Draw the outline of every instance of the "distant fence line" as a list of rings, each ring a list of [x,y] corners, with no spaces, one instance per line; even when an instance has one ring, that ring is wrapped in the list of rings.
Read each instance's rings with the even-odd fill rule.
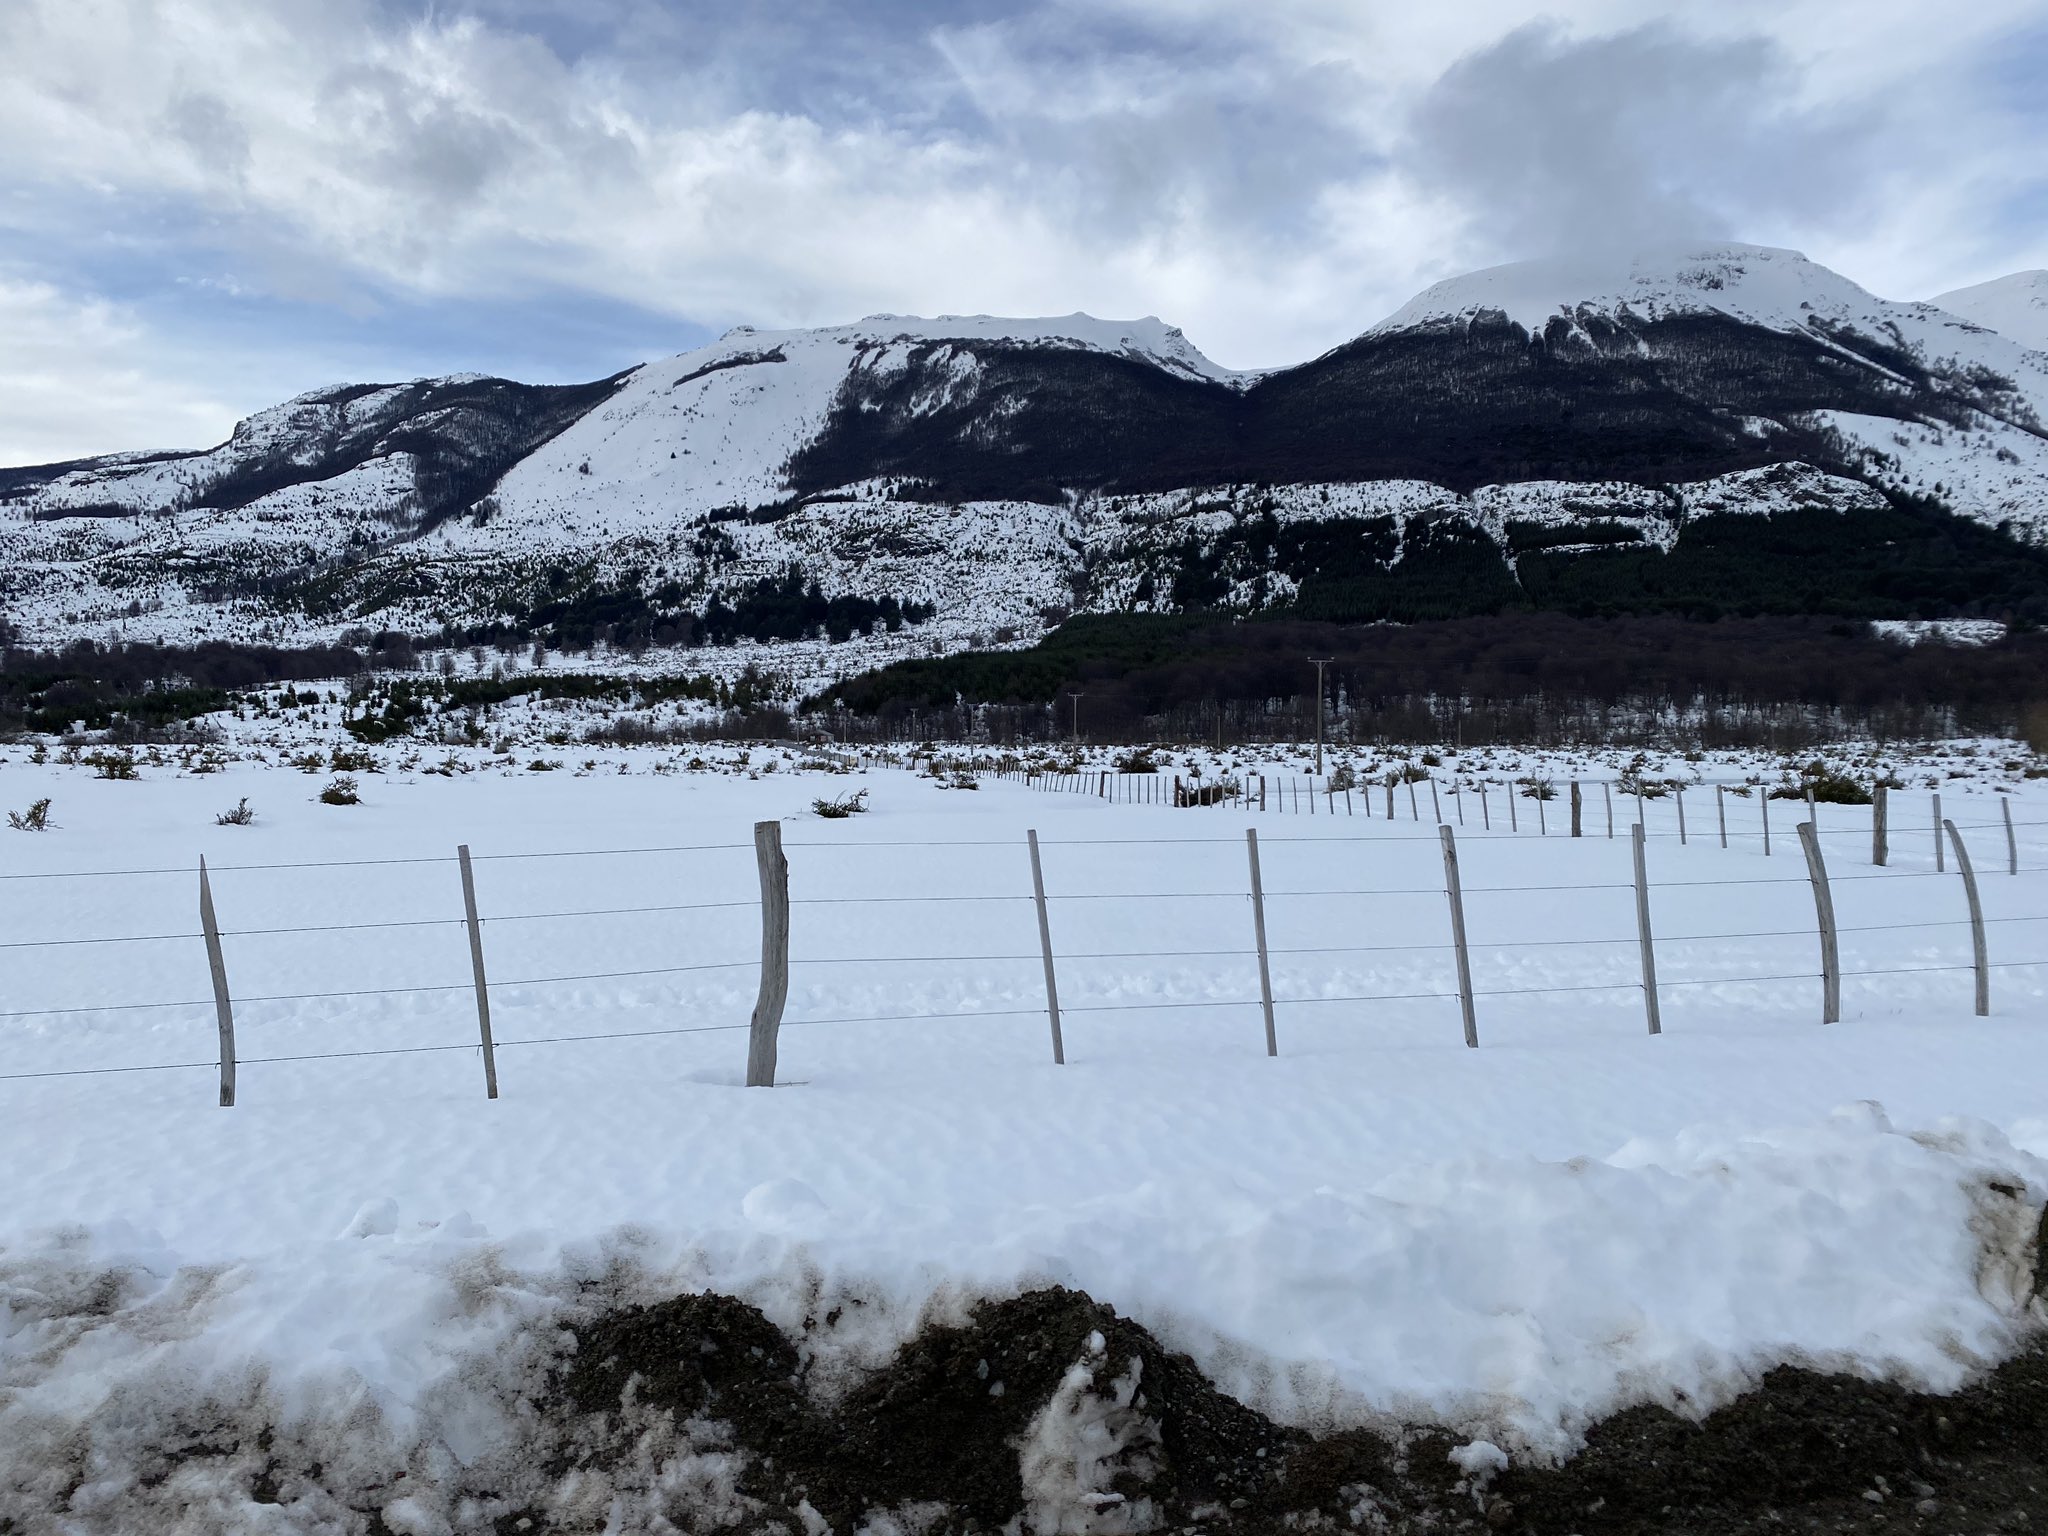
[[[783,844],[780,822],[758,822],[752,840],[478,855],[462,844],[452,854],[215,866],[198,861],[196,931],[0,942],[6,951],[192,942],[205,946],[210,998],[3,1011],[0,1019],[213,1007],[218,1053],[209,1060],[0,1073],[0,1081],[217,1067],[221,1105],[236,1103],[238,1065],[477,1050],[489,1098],[497,1097],[499,1048],[747,1030],[749,1086],[773,1085],[779,1031],[784,1026],[1044,1016],[1055,1063],[1064,1063],[1063,1015],[1257,1006],[1268,1056],[1280,1054],[1276,1007],[1456,1000],[1467,1046],[1480,1045],[1480,1002],[1489,998],[1641,989],[1647,1032],[1662,1031],[1660,993],[1689,986],[1819,981],[1821,1022],[1838,1021],[1843,978],[1972,971],[1976,1015],[1988,1015],[1991,972],[2048,965],[2048,960],[1991,961],[1988,925],[2048,922],[2048,913],[1986,919],[1963,830],[2003,829],[2009,876],[2020,876],[2016,828],[2048,824],[2014,821],[2004,799],[2000,821],[1959,825],[1930,797],[1935,869],[1889,871],[1889,795],[1880,787],[1872,809],[1872,873],[1830,875],[1811,798],[1794,828],[1806,879],[1662,880],[1655,889],[1806,884],[1815,903],[1812,927],[1656,935],[1644,842],[1659,835],[1688,840],[1682,791],[1676,795],[1676,833],[1649,833],[1641,817],[1627,826],[1632,866],[1630,880],[1473,886],[1463,881],[1456,825],[1447,819],[1420,833],[1265,838],[1265,843],[1428,841],[1439,845],[1441,884],[1299,891],[1264,888],[1258,827],[1245,828],[1246,884],[1237,890],[1045,892],[1044,849],[1238,843],[1236,836],[1041,839],[873,840]],[[483,928],[588,917],[756,908],[763,914],[761,956],[622,970],[499,979],[501,989],[759,968],[760,993],[748,1022],[505,1038],[494,1035]],[[1486,950],[1633,946],[1639,973],[1627,981],[1488,989],[1474,985],[1464,904],[1468,894],[1596,892],[1630,892],[1636,918],[1629,934],[1593,939],[1535,939],[1486,943]],[[475,866],[498,861],[607,858],[749,850],[755,851],[759,895],[720,900],[479,915]],[[472,975],[469,982],[233,996],[225,940],[260,936],[459,926],[465,930]],[[211,876],[233,870],[329,870],[403,865],[454,867],[464,904],[461,916],[353,923],[222,927]],[[963,962],[1035,962],[1042,967],[1044,1003],[1032,1007],[783,1019],[791,965],[941,964]],[[1001,954],[872,955],[809,960],[789,956],[791,906],[1031,902],[1035,947]],[[247,1057],[237,1055],[235,1006],[465,991],[473,993],[479,1031],[473,1042]],[[1031,890],[997,894],[790,897],[787,852],[1013,847],[1028,860]],[[1249,900],[1252,918],[1248,949],[1055,951],[1049,914],[1051,903],[1212,900]],[[1268,897],[1441,896],[1446,902],[1446,936],[1438,943],[1285,947],[1268,944]],[[1257,997],[1061,1005],[1057,977],[1062,960],[1256,959]],[[1276,998],[1271,975],[1275,956],[1444,953],[1452,957],[1452,983],[1435,990]],[[1967,917],[1841,927],[1834,918],[1833,887],[1845,881],[1945,879],[1952,854]],[[1162,775],[1036,774],[1001,759],[981,770],[1043,790],[1088,793],[1107,800],[1259,810],[1294,785],[1239,782],[1235,798],[1202,800]],[[1658,944],[1812,937],[1817,947],[1813,970],[1670,980],[1656,974]],[[1839,956],[1839,935],[1961,927],[1972,933],[1969,964],[1844,969]],[[7,881],[192,877],[189,867],[0,874]],[[1583,837],[1589,796],[1570,782],[1568,836]],[[1420,781],[1440,816],[1438,786],[1430,780],[1405,782],[1412,821],[1420,822]],[[1508,837],[1550,836],[1540,798],[1536,833],[1519,832],[1511,795]],[[1605,835],[1614,837],[1612,785],[1600,784]],[[1725,797],[1716,792],[1717,836],[1728,847]],[[1326,814],[1351,797],[1325,784]],[[1763,800],[1762,834],[1769,852],[1769,801]],[[1389,817],[1394,814],[1393,784],[1384,788]],[[1482,829],[1493,825],[1481,790]]]
[[[1448,797],[1457,826],[1467,826],[1463,784],[1455,777],[1440,788],[1433,775],[1341,785],[1327,777],[1319,787],[1313,778],[1248,774],[1209,784],[1179,775],[1122,773],[1114,770],[1038,771],[999,763],[989,771],[1039,791],[1081,794],[1114,803],[1156,804],[1176,808],[1222,807],[1260,813],[1315,814],[1319,797],[1325,814],[1374,818],[1375,792],[1384,797],[1384,819],[1398,820],[1397,789],[1412,821],[1422,823],[1419,783],[1427,790],[1433,823],[1444,822],[1443,803]],[[1653,792],[1622,788],[1621,781],[1598,780],[1600,821],[1606,838],[1616,838],[1615,798],[1634,799],[1637,821],[1650,837],[1675,836],[1682,844],[1691,841],[1684,786],[1660,783]],[[1548,807],[1559,794],[1517,794],[1518,781],[1481,781],[1474,785],[1481,828],[1492,831],[1491,789],[1503,791],[1509,832],[1520,833],[1518,800],[1527,799],[1535,806],[1536,836],[1551,836]],[[1724,849],[1732,836],[1760,835],[1767,856],[1772,849],[1771,791],[1765,786],[1745,786],[1757,800],[1758,834],[1729,830],[1728,785],[1696,786],[1714,791],[1715,834]],[[1886,864],[1890,848],[1890,787],[1880,784],[1872,791],[1872,863]],[[2017,829],[2048,823],[2013,821],[2009,797],[1999,797],[2000,821],[1961,824],[1961,830],[2003,829],[2009,873],[2018,873]],[[1579,779],[1566,780],[1565,823],[1557,835],[1588,835],[1590,793]],[[1927,824],[1938,870],[1945,866],[1942,796],[1931,792]],[[1674,803],[1676,826],[1672,832],[1649,831],[1645,801],[1668,798]],[[1807,818],[1824,837],[1854,830],[1820,828],[1820,807],[1810,787],[1793,805],[1803,805]]]

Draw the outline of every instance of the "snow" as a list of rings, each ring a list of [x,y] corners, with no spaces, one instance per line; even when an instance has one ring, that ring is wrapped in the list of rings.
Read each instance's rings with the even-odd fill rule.
[[[1893,489],[1937,497],[1962,515],[1993,526],[2009,524],[2020,536],[2038,540],[2048,535],[2048,438],[1979,413],[1970,412],[1970,425],[1964,428],[1838,411],[1811,412],[1812,424],[1835,431],[1864,453],[1864,469],[1877,482]]]
[[[1873,633],[1911,645],[1928,640],[1972,646],[1995,644],[2007,634],[2007,625],[1995,620],[1917,620],[1873,621],[1871,626]]]
[[[2048,965],[2048,795],[1979,752],[1898,763],[1966,829],[1991,923],[1994,1015],[1974,1020],[1958,882],[1935,875],[1914,792],[1894,795],[1892,867],[1867,868],[1868,811],[1820,808],[1849,972],[1843,1022],[1820,1027],[1811,899],[1781,801],[1775,855],[1762,854],[1756,798],[1729,798],[1733,847],[1718,847],[1708,786],[1749,776],[1731,761],[1690,764],[1692,839],[1680,844],[1670,799],[1648,804],[1665,1033],[1644,1036],[1626,839],[1608,840],[1595,793],[1583,841],[1503,825],[1504,778],[1583,765],[1467,753],[1440,771],[1443,812],[1459,832],[1482,1047],[1460,1039],[1435,833],[1407,812],[1260,818],[1281,1055],[1264,1057],[1238,811],[1175,812],[993,781],[963,793],[896,769],[821,776],[758,747],[749,756],[603,753],[573,776],[468,754],[466,774],[364,773],[364,806],[317,805],[319,778],[248,763],[113,783],[11,754],[0,775],[9,805],[50,794],[59,831],[6,835],[0,919],[10,950],[0,1040],[7,1075],[196,1061],[199,1067],[0,1080],[0,1165],[15,1170],[0,1228],[0,1488],[62,1490],[80,1464],[80,1529],[146,1528],[167,1495],[135,1472],[182,1422],[221,1423],[321,1447],[336,1489],[380,1489],[393,1529],[468,1528],[451,1488],[533,1489],[543,1475],[520,1404],[589,1309],[709,1287],[746,1298],[802,1342],[822,1392],[878,1361],[924,1321],[1044,1282],[1078,1286],[1139,1320],[1244,1400],[1295,1424],[1430,1420],[1516,1455],[1557,1455],[1602,1414],[1645,1400],[1700,1413],[1787,1359],[1948,1390],[2013,1349],[2029,1324],[2027,1248],[2048,1184]],[[792,985],[776,1090],[740,1088],[758,945],[751,824],[782,819],[794,894]],[[1127,1361],[1101,1360],[1073,1412],[1033,1431],[1047,1485],[1088,1493],[1148,1443]],[[546,1495],[600,1511],[670,1477],[729,1501],[734,1467],[713,1426],[670,1425],[609,1483]],[[236,1107],[213,1104],[212,1017],[191,872],[208,857],[244,1055]],[[475,851],[503,1098],[483,1098],[452,848]],[[1041,832],[1069,1064],[1050,1063],[1023,832]],[[857,784],[872,790],[871,815],[827,824],[806,807]],[[2003,874],[1999,795],[2012,798],[2023,873]],[[217,828],[211,814],[247,795],[256,826]],[[1236,759],[1240,771],[1279,771],[1291,755]],[[1471,789],[1493,781],[1491,834]],[[196,1507],[226,1492],[177,1484]],[[841,1327],[802,1326],[843,1304]]]
[[[1450,278],[1426,290],[1366,333],[1374,336],[1424,324],[1468,321],[1493,310],[1535,335],[1553,318],[1575,323],[1587,315],[1654,320],[1675,315],[1713,313],[1758,326],[1826,339],[1837,326],[1911,354],[1924,366],[1949,374],[1997,376],[2012,387],[1999,417],[1982,417],[1976,427],[1992,438],[1983,447],[2020,450],[2027,471],[2010,477],[2022,504],[2003,513],[2035,526],[2043,519],[2037,421],[2048,414],[2048,357],[2037,339],[2004,335],[1943,305],[1887,302],[1794,250],[1732,244],[1676,251],[1647,252],[1629,260],[1555,259],[1510,264]],[[2017,293],[2037,294],[2032,284],[2002,290],[1999,313],[2011,320]],[[1966,514],[1998,520],[1983,509],[1986,498],[1974,487]],[[2001,476],[2007,461],[1992,458],[1982,474]],[[1822,413],[1839,423],[1880,420]],[[1943,479],[1953,482],[1966,474],[1953,465]],[[1941,433],[1906,423],[1906,433]],[[1923,456],[1915,454],[1913,469],[1924,468]]]
[[[2019,345],[2038,351],[2048,351],[2048,270],[2032,269],[1937,295],[1931,303],[1972,323],[1997,332]]]
[[[1046,319],[875,316],[854,325],[790,331],[735,330],[707,346],[638,370],[614,397],[515,467],[497,494],[513,526],[548,527],[595,500],[622,526],[672,524],[678,509],[762,506],[787,496],[787,468],[792,455],[814,439],[848,378],[861,371],[884,377],[903,368],[913,348],[940,348],[934,364],[944,367],[948,342],[1079,348],[1124,356],[1188,377],[1239,387],[1253,377],[1220,369],[1194,349],[1177,330],[1151,317],[1128,323],[1077,315]],[[978,378],[973,354],[965,348],[952,355],[951,389],[971,397]],[[932,410],[944,402],[935,396],[922,404]]]

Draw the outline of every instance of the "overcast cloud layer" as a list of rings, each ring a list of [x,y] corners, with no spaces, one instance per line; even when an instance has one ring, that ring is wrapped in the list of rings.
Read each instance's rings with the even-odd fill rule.
[[[1709,9],[1596,0],[1399,7],[1360,0],[874,0],[488,0],[427,5],[369,0],[10,0],[0,7],[0,464],[220,439],[238,414],[326,382],[479,369],[542,381],[596,377],[743,323],[832,323],[879,311],[1162,315],[1219,362],[1245,368],[1298,361],[1353,336],[1431,281],[1476,266],[1563,251],[1612,252],[1722,238],[1795,246],[1888,297],[1912,298],[2048,262],[2048,1],[1730,0]]]

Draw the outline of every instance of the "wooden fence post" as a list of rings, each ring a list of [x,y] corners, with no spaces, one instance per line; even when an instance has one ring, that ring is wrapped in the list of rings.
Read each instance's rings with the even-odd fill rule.
[[[1027,832],[1034,895],[1052,1040],[1054,1064],[1064,1064],[1063,1038],[1057,993],[1053,948],[1050,936],[1048,911],[1044,888],[1038,839],[1035,829]]]
[[[1266,777],[1262,772],[1259,776],[1259,797],[1258,808],[1262,813],[1266,810],[1267,794]]]
[[[458,845],[458,857],[465,907],[486,1084],[487,1098],[494,1100],[499,1097],[484,957],[469,845]]]
[[[779,821],[756,822],[755,841],[762,905],[762,958],[759,992],[751,1019],[746,1086],[773,1086],[776,1072],[778,1031],[787,997],[789,921],[788,865],[781,846]]]
[[[1725,802],[1725,786],[1717,783],[1715,787],[1718,830],[1720,847],[1724,850],[1728,847]]]
[[[1882,868],[1888,864],[1888,787],[1880,782],[1874,786],[1872,806],[1872,864]]]
[[[1582,798],[1581,785],[1575,777],[1570,783],[1570,836],[1576,839],[1582,837]]]
[[[1975,1014],[1980,1017],[1989,1016],[1989,990],[1988,957],[1983,915],[1973,868],[1967,850],[1953,821],[1944,819],[1943,825],[1955,853],[1957,867],[1963,881],[1969,913],[1972,932],[1975,981]]]
[[[1936,872],[1944,872],[1946,867],[1944,845],[1942,835],[1943,817],[1940,793],[1936,792],[1932,796],[1932,808],[1934,828]]]
[[[1394,791],[1395,781],[1391,773],[1385,784],[1386,798],[1386,816],[1390,823],[1394,820],[1395,814]]]
[[[1816,904],[1823,971],[1823,1023],[1838,1023],[1840,1015],[1840,973],[1836,923],[1823,855],[1814,826],[1809,820],[1798,824],[1797,831],[1805,855]]]
[[[1428,779],[1432,800],[1433,822],[1441,825],[1442,821],[1438,791],[1432,774]]]
[[[1514,781],[1508,781],[1504,787],[1508,797],[1508,806],[1510,813],[1510,823],[1511,833],[1518,833],[1518,815],[1516,787]]]
[[[1647,878],[1644,829],[1639,822],[1632,829],[1634,880],[1642,976],[1648,1031],[1652,1036],[1662,1033]]]
[[[200,914],[216,1007],[220,1064],[219,1105],[232,1108],[236,1101],[236,1047],[232,1005],[206,863],[202,855],[200,862]]]
[[[1413,780],[1409,779],[1406,783],[1411,803],[1411,820],[1419,823],[1419,803]]]
[[[1646,826],[1645,798],[1639,780],[1635,794],[1638,810],[1637,824]]]
[[[1762,819],[1763,851],[1767,858],[1771,853],[1771,841],[1769,815],[1770,792],[1767,785],[1758,785]]]
[[[1266,1042],[1269,1058],[1278,1056],[1259,856],[1255,828],[1247,828],[1247,840],[1258,965]]]
[[[1465,1043],[1472,1049],[1478,1046],[1471,974],[1462,901],[1462,891],[1453,829],[1446,825],[1440,831],[1445,867],[1446,890],[1450,913]]]
[[[1809,814],[1808,819],[1818,831],[1817,809],[1813,787],[1810,783],[1806,786],[1805,797],[1807,807]],[[1939,830],[1937,826],[1937,840],[1939,835]]]
[[[1459,826],[1465,825],[1465,819],[1462,804],[1461,788],[1459,782],[1454,779],[1452,786],[1455,809]]]
[[[2008,851],[2008,873],[2015,876],[2019,873],[2016,841],[2010,806],[2011,802],[2009,797],[2002,796],[2000,801]]]
[[[1547,816],[1545,802],[1542,796],[1538,794],[1533,796],[1539,813],[1539,836],[1547,836]]]
[[[1682,846],[1687,845],[1687,829],[1682,786],[1674,786],[1674,794],[1676,802],[1680,841]]]
[[[1611,787],[1607,781],[1602,781],[1603,799],[1605,810],[1606,836],[1611,840],[1614,836],[1614,822],[1611,795]]]
[[[1482,781],[1478,786],[1482,807],[1483,830],[1490,831],[1490,812],[1486,784]]]

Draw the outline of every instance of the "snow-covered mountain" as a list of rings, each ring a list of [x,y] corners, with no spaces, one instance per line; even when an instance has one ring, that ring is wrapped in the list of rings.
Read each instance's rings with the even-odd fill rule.
[[[2048,270],[2033,269],[1937,295],[1932,303],[1973,323],[1997,332],[2025,347],[2048,352]]]
[[[1490,269],[1438,284],[1343,347],[1296,367],[1255,375],[1222,370],[1161,321],[878,317],[807,332],[735,330],[711,345],[584,386],[544,389],[476,376],[319,390],[251,418],[220,448],[0,471],[0,607],[31,636],[328,639],[353,627],[461,636],[540,629],[552,634],[796,633],[837,597],[836,626],[874,624],[882,601],[935,611],[906,646],[1027,636],[1070,609],[1294,606],[1333,617],[1402,616],[1441,607],[1412,597],[1433,583],[1498,602],[1548,599],[1561,560],[1596,568],[1683,551],[1741,514],[1830,517],[1847,547],[1905,495],[2030,541],[2048,527],[2048,356],[1935,305],[1888,303],[1791,251],[1727,245],[1596,271],[1549,262]]]

